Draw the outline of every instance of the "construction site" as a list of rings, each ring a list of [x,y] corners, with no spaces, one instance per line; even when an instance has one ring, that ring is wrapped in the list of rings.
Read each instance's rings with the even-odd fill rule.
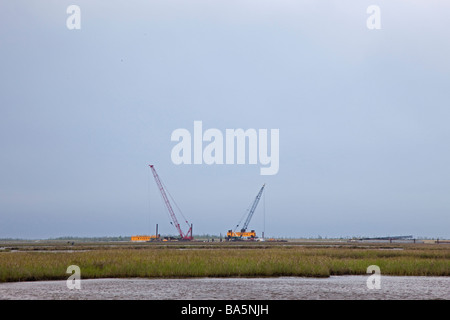
[[[428,241],[415,239],[411,236],[397,236],[343,239],[266,239],[263,231],[257,232],[251,224],[266,188],[266,183],[259,187],[255,197],[251,199],[250,205],[237,224],[230,222],[231,228],[223,228],[223,236],[217,241],[207,241],[199,235],[196,239],[193,233],[194,225],[180,211],[178,215],[174,209],[179,209],[161,179],[154,166],[150,164],[150,168],[168,214],[169,222],[177,233],[173,235],[161,235],[157,223],[154,234],[111,239],[60,239],[37,241],[0,240],[0,282],[18,282],[44,280],[60,280],[65,269],[75,262],[83,268],[83,279],[103,279],[125,278],[129,279],[236,278],[275,277],[278,284],[280,277],[305,277],[328,278],[332,276],[354,275],[366,275],[368,267],[375,264],[382,269],[384,275],[397,276],[419,276],[448,277],[450,273],[449,243],[444,240]],[[164,216],[158,212],[157,218]],[[175,288],[179,288],[178,279]],[[217,291],[214,285],[213,292]]]
[[[136,243],[141,242],[191,242],[195,241],[200,242],[205,242],[205,238],[199,239],[194,239],[193,232],[194,224],[188,221],[170,194],[156,170],[154,165],[148,165],[151,171],[158,190],[168,214],[170,224],[176,229],[176,235],[167,235],[165,236],[160,234],[158,224],[155,227],[155,233],[151,235],[135,235],[131,236],[131,241]],[[258,237],[256,230],[250,228],[251,222],[267,184],[263,184],[260,188],[255,197],[239,221],[234,227],[224,231],[223,235],[215,238],[220,242],[286,242],[289,240],[283,239],[265,238],[263,230]],[[340,239],[339,242],[343,241],[347,242],[384,243],[431,243],[442,244],[449,243],[449,240],[441,240],[437,239],[433,240],[416,239],[411,235],[388,235],[390,236],[370,237],[355,237],[344,239]],[[179,215],[176,214],[174,208],[178,209]],[[214,237],[210,241],[215,242]],[[302,242],[307,239],[301,239]],[[320,240],[316,238],[314,241]]]
[[[186,224],[185,231],[183,229],[175,212],[172,202],[169,198],[170,192],[169,194],[156,170],[154,165],[149,165],[153,176],[159,191],[171,220],[170,224],[174,226],[179,236],[162,236],[159,232],[158,224],[156,224],[156,230],[154,235],[134,235],[130,237],[132,242],[179,241],[195,241],[193,234],[193,224],[186,219],[182,213],[183,222]],[[264,237],[264,233],[262,233],[261,237],[258,237],[255,230],[248,230],[253,216],[257,208],[264,191],[265,185],[264,183],[252,202],[250,207],[246,212],[242,218],[233,229],[226,230],[226,236],[220,237],[219,241],[280,241],[282,240],[266,239]]]

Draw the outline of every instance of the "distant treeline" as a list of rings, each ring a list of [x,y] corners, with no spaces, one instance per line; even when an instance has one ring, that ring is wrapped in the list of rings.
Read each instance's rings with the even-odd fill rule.
[[[36,239],[14,238],[0,238],[0,241],[47,241],[45,240],[52,241],[70,241],[75,242],[73,241],[86,242],[100,242],[123,241],[131,241],[131,236],[111,236],[89,237],[65,236],[60,237],[51,238],[43,239]],[[218,235],[213,235],[207,234],[197,235],[193,234],[195,239],[211,239],[213,238],[218,239],[222,236]],[[176,235],[168,235],[172,237],[176,237]],[[166,236],[165,234],[161,236]]]
[[[98,242],[105,241],[131,241],[131,236],[113,236],[93,237],[79,237],[67,236],[65,237],[51,238],[46,240],[56,240],[77,241],[90,241],[95,242],[100,241]]]
[[[0,238],[0,241],[81,241],[85,242],[108,241],[131,241],[131,237],[129,236],[115,236],[111,237],[107,236],[101,237],[79,237],[69,236],[65,236],[63,237],[51,238],[43,239],[45,238],[40,239],[36,239],[14,238]]]
[[[122,241],[131,241],[131,236],[113,236],[91,237],[62,236],[62,237],[51,238],[43,239],[36,239],[14,238],[0,238],[0,241],[42,241],[46,240],[55,241],[70,241],[93,242],[99,242]],[[362,236],[354,237],[334,237],[320,236],[315,237],[271,237],[265,236],[266,239],[272,238],[280,240],[298,240],[302,239],[313,240],[345,240],[358,239],[365,238]],[[224,238],[224,235],[204,234],[194,235],[194,239],[201,240],[213,239],[217,239]],[[437,239],[444,240],[444,237],[414,237],[415,239],[420,240],[433,240]],[[175,235],[161,235],[162,237],[167,236],[174,237],[178,237]]]

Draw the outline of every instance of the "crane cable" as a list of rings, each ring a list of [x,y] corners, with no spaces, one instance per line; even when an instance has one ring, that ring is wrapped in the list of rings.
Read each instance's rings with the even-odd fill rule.
[[[236,226],[234,231],[236,231],[241,224],[244,219],[248,214],[252,206],[254,201],[252,201],[252,204],[251,202],[249,206],[246,210],[246,211],[241,218],[239,222]]]
[[[164,183],[160,178],[161,183],[166,191],[169,195],[169,196],[183,218],[188,227],[190,227],[189,223],[181,210],[175,201],[168,189]]]

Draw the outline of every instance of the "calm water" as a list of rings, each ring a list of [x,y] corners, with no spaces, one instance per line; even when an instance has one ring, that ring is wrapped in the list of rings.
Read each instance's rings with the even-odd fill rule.
[[[269,278],[210,278],[188,279],[107,279],[81,280],[81,290],[71,290],[67,288],[66,281],[49,281],[6,283],[0,283],[0,299],[99,299],[103,300],[118,299],[145,300],[166,299],[223,299],[227,300],[238,299],[250,300],[254,299],[273,300],[317,299],[450,299],[450,277],[403,277],[381,276],[381,289],[368,289],[366,283],[368,276],[336,276],[325,279],[293,277]]]

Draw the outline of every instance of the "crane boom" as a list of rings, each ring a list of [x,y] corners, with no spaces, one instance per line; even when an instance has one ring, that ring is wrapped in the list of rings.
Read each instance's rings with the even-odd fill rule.
[[[173,223],[177,230],[182,240],[192,240],[192,225],[185,236],[182,230],[172,207],[166,193],[162,183],[154,167],[154,165],[149,165],[152,171],[154,178],[162,196],[164,200],[166,206],[172,219]]]
[[[241,230],[241,232],[246,232],[246,230],[255,211],[263,192],[265,185],[266,184],[263,184],[254,201],[247,217],[243,226]]]

